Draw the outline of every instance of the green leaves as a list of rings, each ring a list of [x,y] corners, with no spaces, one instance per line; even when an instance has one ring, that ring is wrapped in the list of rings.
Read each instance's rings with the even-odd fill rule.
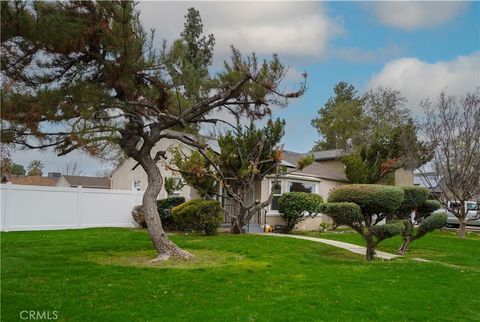
[[[326,214],[338,225],[343,225],[353,227],[360,227],[364,219],[362,215],[360,206],[354,203],[350,202],[329,202],[321,205],[320,210],[322,213]]]
[[[290,193],[285,193],[280,197],[278,201],[279,205],[279,211],[281,215],[285,222],[285,232],[288,233],[300,222],[305,219],[304,212],[310,213],[310,215],[319,213],[323,202],[323,200],[321,196],[314,193],[296,192],[288,192]]]
[[[330,202],[352,202],[360,206],[363,215],[377,215],[387,213],[391,213],[395,211],[400,207],[404,200],[404,195],[403,190],[399,187],[364,184],[356,184],[354,185],[344,185],[337,188],[330,193],[328,200]]]

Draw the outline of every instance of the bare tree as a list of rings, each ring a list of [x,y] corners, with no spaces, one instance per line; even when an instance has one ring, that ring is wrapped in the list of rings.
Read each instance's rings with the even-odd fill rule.
[[[435,188],[439,192],[435,196],[445,208],[458,218],[460,223],[459,236],[462,240],[465,236],[465,228],[468,221],[479,217],[467,218],[468,212],[465,206],[465,201],[471,200],[480,186],[480,90],[473,93],[469,93],[464,97],[460,99],[442,92],[435,104],[427,100],[422,103],[426,116],[426,121],[424,127],[425,134],[434,147],[434,155],[429,170],[435,173],[433,177],[424,166],[420,171],[424,181],[431,189]],[[450,201],[454,201],[460,207],[454,207]]]
[[[83,171],[81,164],[77,161],[69,161],[71,162],[66,162],[61,170],[59,169],[58,168],[58,172],[61,172],[63,175],[78,176],[82,175]]]

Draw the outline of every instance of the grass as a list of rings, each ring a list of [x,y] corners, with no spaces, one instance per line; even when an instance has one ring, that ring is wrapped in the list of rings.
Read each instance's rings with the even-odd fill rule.
[[[480,321],[480,274],[478,267],[480,239],[473,235],[463,242],[446,234],[434,234],[412,244],[412,250],[462,267],[449,266],[439,263],[419,263],[406,258],[389,261],[364,262],[363,257],[327,245],[301,240],[252,235],[242,236],[222,235],[211,237],[191,235],[172,236],[173,240],[196,255],[196,260],[190,263],[174,262],[155,265],[147,261],[154,256],[146,231],[113,228],[60,231],[1,233],[1,321],[18,321],[21,310],[58,311],[58,321],[476,321]],[[352,234],[327,235],[332,238],[357,238]],[[463,255],[454,255],[456,248]]]
[[[440,230],[429,234],[425,237],[410,243],[409,249],[404,257],[409,258],[420,258],[438,262],[439,263],[454,266],[461,268],[480,272],[480,233],[472,232],[466,234],[467,238],[464,240],[459,240],[457,233],[453,231]],[[350,230],[343,230],[345,231],[320,233],[315,231],[301,232],[293,232],[297,234],[341,241],[358,245],[365,246],[365,243],[360,235],[354,231]],[[383,241],[378,245],[377,249],[383,251],[396,254],[402,243],[401,237],[397,236]]]

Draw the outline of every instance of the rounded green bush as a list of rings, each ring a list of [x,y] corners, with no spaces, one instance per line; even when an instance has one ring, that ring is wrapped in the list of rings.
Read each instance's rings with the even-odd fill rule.
[[[328,201],[332,203],[343,202],[351,202],[360,206],[363,215],[371,215],[385,213],[392,213],[398,209],[402,204],[404,200],[404,193],[402,188],[393,186],[362,184],[355,184],[351,185],[346,185],[338,187],[330,193]]]
[[[425,202],[420,205],[417,209],[420,215],[426,215],[432,213],[437,210],[441,208],[442,206],[440,202],[436,200],[426,200]]]
[[[436,213],[438,214],[433,214],[423,220],[419,226],[415,237],[417,239],[423,236],[428,233],[441,228],[444,226],[447,220],[447,214],[445,213]]]
[[[177,228],[175,222],[171,213],[172,209],[173,208],[185,202],[185,197],[171,197],[165,199],[157,200],[157,207],[159,215],[163,225],[164,229],[169,230],[174,230]]]
[[[304,212],[305,211],[311,214],[320,213],[320,207],[323,202],[323,198],[319,195],[313,193],[299,192],[290,192],[288,193],[284,193],[279,199],[279,211],[285,223],[284,229],[286,233],[290,232],[298,223],[305,219]]]
[[[338,225],[355,226],[360,226],[364,219],[362,215],[360,207],[357,204],[348,202],[342,202],[338,203],[325,203],[321,205],[321,212],[331,217],[334,222]]]
[[[173,208],[172,213],[175,222],[185,229],[189,229],[195,231],[200,231],[205,232],[206,235],[214,235],[222,222],[224,217],[224,211],[219,202],[215,200],[194,199]]]
[[[429,191],[427,188],[415,186],[402,186],[404,193],[404,200],[398,211],[400,213],[403,215],[407,215],[411,213],[414,209],[419,207],[421,205],[427,200],[429,195]]]

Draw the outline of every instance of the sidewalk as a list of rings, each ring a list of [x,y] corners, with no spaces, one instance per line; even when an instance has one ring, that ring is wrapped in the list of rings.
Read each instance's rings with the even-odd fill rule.
[[[362,255],[366,255],[366,248],[364,247],[348,243],[332,240],[314,237],[295,235],[284,234],[272,233],[262,234],[264,236],[271,236],[293,238],[307,240],[326,244],[340,248],[345,249],[351,252]],[[402,256],[398,255],[380,251],[376,250],[376,257],[383,259],[389,260]]]

